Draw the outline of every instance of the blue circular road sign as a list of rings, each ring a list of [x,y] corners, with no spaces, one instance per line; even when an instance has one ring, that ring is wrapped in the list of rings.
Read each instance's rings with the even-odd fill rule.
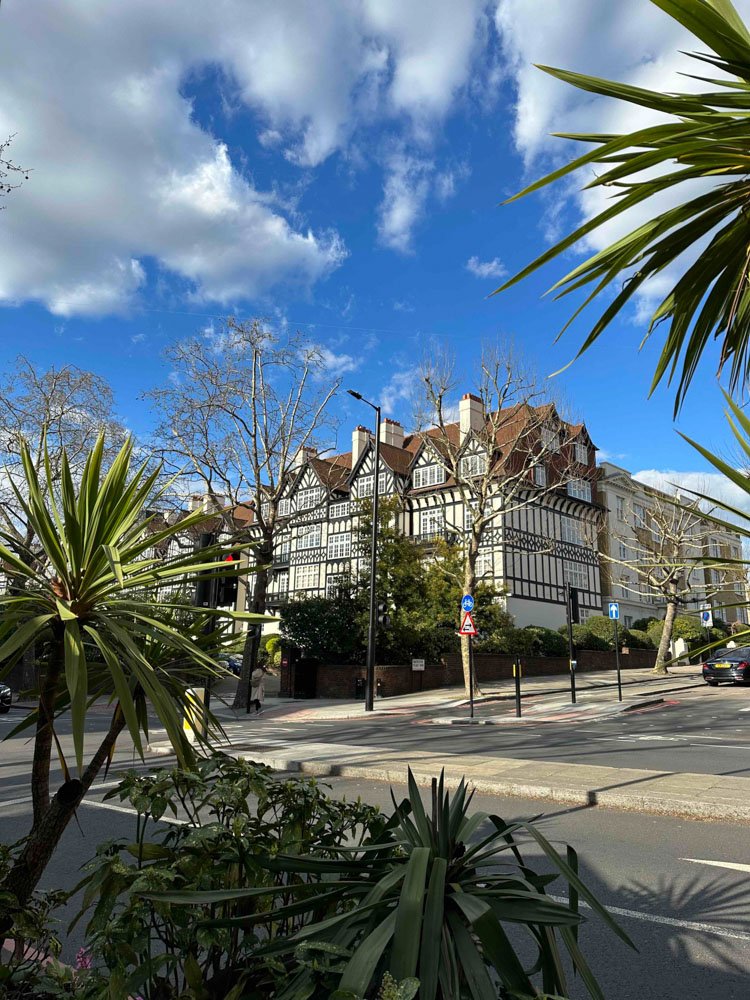
[[[470,613],[474,608],[474,598],[470,595],[464,595],[461,602],[461,607],[464,612]]]

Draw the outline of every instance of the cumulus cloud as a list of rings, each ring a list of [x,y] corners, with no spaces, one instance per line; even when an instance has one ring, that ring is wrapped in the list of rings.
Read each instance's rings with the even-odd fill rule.
[[[717,472],[688,471],[645,469],[634,473],[634,478],[645,484],[670,493],[675,493],[675,488],[702,494],[729,505],[750,515],[750,494],[723,475]],[[718,508],[716,516],[725,517],[724,513]]]
[[[500,278],[507,274],[507,269],[498,257],[488,261],[481,261],[478,256],[473,256],[466,262],[466,268],[470,273],[479,278],[485,279],[491,277],[496,278]]]
[[[31,179],[13,199],[0,227],[0,302],[38,301],[59,316],[122,312],[142,293],[151,272],[176,278],[191,297],[227,304],[263,293],[280,281],[316,282],[338,266],[347,253],[335,231],[309,231],[278,197],[259,189],[215,131],[197,118],[188,94],[191,81],[214,73],[219,105],[235,116],[242,107],[252,111],[259,141],[268,151],[304,168],[315,167],[339,150],[351,149],[358,132],[385,123],[404,152],[400,163],[388,158],[380,231],[384,244],[407,251],[429,190],[445,198],[456,185],[456,171],[434,174],[429,154],[439,123],[478,75],[473,63],[487,28],[484,0],[451,3],[446,0],[360,0],[313,0],[293,7],[260,0],[228,0],[189,9],[173,0],[100,1],[94,12],[85,0],[41,0],[16,6],[5,17],[1,40],[0,135],[15,133],[14,158],[34,169]]]
[[[316,345],[323,367],[327,373],[335,376],[345,374],[356,371],[361,367],[363,359],[354,357],[344,353],[337,353],[328,347],[321,345]]]
[[[392,414],[398,409],[399,405],[413,400],[416,388],[420,383],[420,377],[418,369],[403,369],[396,371],[382,389],[380,394],[381,406],[385,414]]]

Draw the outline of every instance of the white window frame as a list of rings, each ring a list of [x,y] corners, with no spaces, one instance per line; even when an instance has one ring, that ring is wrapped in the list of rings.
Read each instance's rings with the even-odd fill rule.
[[[445,530],[445,513],[443,508],[439,507],[420,511],[420,536],[427,536],[442,535]]]
[[[475,571],[477,579],[485,579],[494,577],[494,560],[492,550],[479,551],[476,558]]]
[[[721,548],[720,541],[715,538],[709,538],[709,555],[711,558],[720,559],[721,557]]]
[[[320,566],[316,563],[300,565],[295,567],[295,592],[301,590],[319,589],[320,575]]]
[[[325,595],[327,599],[332,600],[339,596],[339,590],[341,586],[348,578],[346,574],[330,574],[326,576]]]
[[[418,467],[414,470],[413,477],[413,487],[417,489],[420,488],[439,485],[445,482],[446,478],[446,469],[441,465],[433,462],[432,464]]]
[[[360,499],[368,498],[373,496],[374,486],[374,474],[360,476],[357,482],[357,497]],[[386,474],[382,471],[379,475],[378,488],[379,495],[384,495],[386,491]]]
[[[567,486],[567,494],[571,497],[591,502],[592,499],[591,484],[588,480],[578,478],[569,480]]]
[[[578,520],[572,517],[563,515],[561,519],[561,538],[563,542],[580,546],[584,545],[582,526]]]
[[[322,527],[320,523],[316,523],[310,525],[300,526],[297,533],[296,546],[297,550],[306,550],[320,548],[322,543]]]
[[[350,501],[340,501],[330,505],[329,511],[329,518],[334,519],[344,518],[350,516]]]
[[[560,448],[560,435],[557,429],[546,426],[541,427],[541,439],[542,447],[544,452],[559,452]]]
[[[532,471],[534,484],[539,487],[545,487],[547,484],[547,471],[544,465],[540,463],[535,465]]]
[[[299,511],[312,509],[318,505],[322,498],[322,491],[319,486],[300,490],[297,495],[297,510]]]
[[[464,531],[467,532],[471,531],[477,507],[477,501],[471,501],[465,504],[463,517]]]
[[[472,454],[463,456],[459,462],[459,473],[461,477],[468,478],[472,478],[482,476],[486,472],[487,464],[487,458],[485,454]]]
[[[588,447],[580,442],[574,442],[574,460],[580,464],[589,465]]]
[[[288,594],[289,590],[290,574],[289,569],[285,569],[274,572],[269,583],[269,589],[272,595]]]
[[[338,533],[329,534],[328,538],[327,553],[328,560],[347,558],[351,555],[351,532],[342,532]]]
[[[647,513],[644,505],[635,501],[633,504],[633,527],[643,529],[646,527],[646,517]]]
[[[616,504],[616,519],[621,522],[625,522],[625,502],[624,498],[620,496],[615,496]]]
[[[563,560],[563,574],[564,582],[579,590],[589,590],[588,570],[585,564],[570,560]]]
[[[619,542],[619,558],[622,562],[628,561],[629,555],[628,546],[623,542]]]
[[[281,517],[285,517],[291,514],[291,498],[284,498],[279,500],[278,505],[278,515]]]

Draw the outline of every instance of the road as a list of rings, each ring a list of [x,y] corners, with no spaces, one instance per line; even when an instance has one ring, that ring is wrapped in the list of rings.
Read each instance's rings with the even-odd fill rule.
[[[738,1000],[747,996],[750,971],[750,850],[743,826],[609,812],[603,809],[563,808],[554,803],[508,798],[477,797],[475,806],[512,818],[543,813],[542,825],[548,838],[573,844],[579,852],[584,878],[602,901],[612,908],[640,950],[635,956],[594,922],[584,928],[581,941],[610,1000],[661,998]],[[750,741],[745,742],[747,692],[722,689],[687,697],[667,708],[619,720],[575,726],[548,725],[518,728],[484,727],[480,730],[436,727],[397,719],[331,724],[275,724],[272,718],[253,720],[258,741],[320,740],[399,745],[406,751],[436,741],[443,752],[479,750],[501,754],[562,759],[659,769],[710,770],[716,773],[744,773],[750,765]],[[132,836],[134,817],[101,801],[106,789],[99,785],[79,812],[79,826],[71,825],[45,877],[46,885],[74,886],[81,867],[102,840]],[[30,820],[27,787],[30,750],[27,741],[18,737],[4,744],[0,761],[0,840],[13,841],[23,834]],[[389,789],[380,782],[330,778],[335,794],[357,796],[388,809]],[[66,945],[65,954],[72,957],[82,941],[78,927]],[[116,767],[130,763],[130,753],[124,740]],[[104,718],[90,718],[92,736],[104,727]],[[527,854],[543,866],[533,847]],[[575,986],[575,1000],[584,993]],[[163,757],[155,765],[169,764]]]
[[[329,743],[403,750],[406,759],[410,751],[429,750],[445,754],[468,754],[668,771],[750,776],[750,689],[725,687],[715,689],[706,687],[674,697],[665,704],[600,720],[553,722],[526,721],[516,724],[485,726],[432,725],[426,717],[413,719],[396,717],[362,718],[332,722],[277,722],[271,717],[230,722],[225,727],[232,738],[244,738],[266,748],[290,748],[296,743]]]

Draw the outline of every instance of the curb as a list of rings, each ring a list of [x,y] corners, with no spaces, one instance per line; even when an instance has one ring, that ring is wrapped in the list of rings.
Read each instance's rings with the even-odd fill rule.
[[[687,792],[683,795],[660,791],[649,794],[619,791],[613,788],[589,787],[585,785],[556,785],[544,782],[526,782],[509,778],[490,779],[469,774],[467,782],[481,794],[548,800],[585,808],[609,808],[614,810],[656,815],[668,815],[697,820],[744,822],[750,821],[750,799],[740,804],[732,802],[702,802],[696,799],[695,794]],[[357,764],[335,764],[318,761],[305,761],[265,754],[255,754],[248,751],[237,756],[271,767],[275,770],[319,777],[343,777],[404,783],[407,764],[401,764],[397,767],[375,767]],[[429,787],[438,767],[428,772],[424,772],[424,762],[420,762],[419,770],[412,763],[412,772],[418,785]],[[456,789],[466,775],[452,774],[446,771],[444,779],[446,787]],[[655,779],[679,776],[665,772],[644,772],[653,774]]]

